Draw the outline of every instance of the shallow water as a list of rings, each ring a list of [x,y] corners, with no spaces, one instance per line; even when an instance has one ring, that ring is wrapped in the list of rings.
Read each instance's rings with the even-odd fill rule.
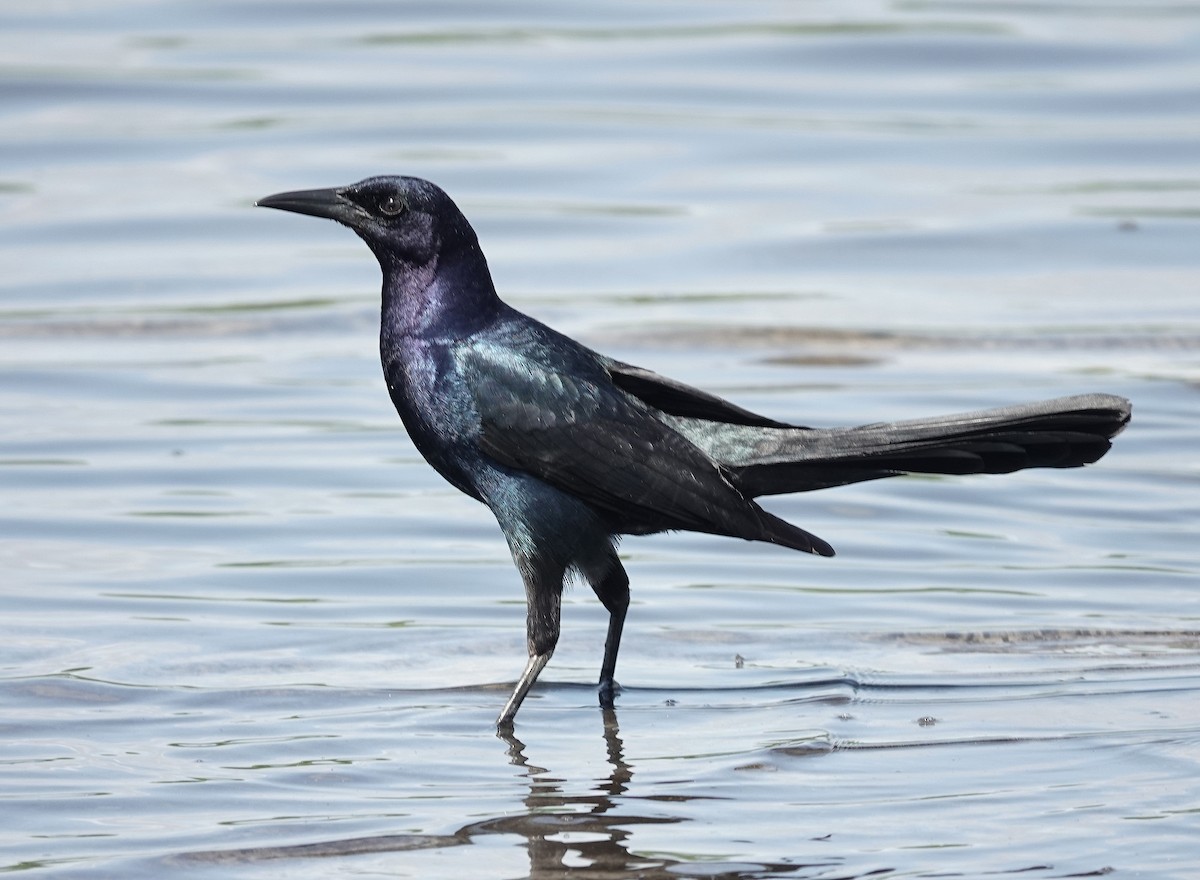
[[[1200,505],[1200,201],[1200,3],[839,3],[439,4],[17,1],[0,9],[0,571],[0,870],[37,876],[746,878],[904,876],[1193,877],[1200,860],[1200,560],[1195,535]],[[627,540],[622,549],[634,588],[615,713],[601,713],[593,694],[606,620],[586,588],[568,594],[560,649],[505,741],[492,722],[524,660],[522,590],[490,513],[444,484],[415,454],[386,399],[375,354],[378,269],[356,238],[331,224],[250,208],[255,198],[278,190],[339,184],[384,171],[437,180],[472,217],[506,299],[611,354],[709,388],[779,418],[844,425],[1103,389],[1135,400],[1135,422],[1098,466],[991,478],[893,480],[768,502],[838,547],[833,561],[693,534]]]

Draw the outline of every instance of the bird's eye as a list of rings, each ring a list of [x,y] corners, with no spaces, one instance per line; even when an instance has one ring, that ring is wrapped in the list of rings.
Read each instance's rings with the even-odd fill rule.
[[[378,205],[380,213],[386,216],[397,216],[403,213],[407,208],[404,202],[398,197],[391,195],[385,195],[380,200]]]

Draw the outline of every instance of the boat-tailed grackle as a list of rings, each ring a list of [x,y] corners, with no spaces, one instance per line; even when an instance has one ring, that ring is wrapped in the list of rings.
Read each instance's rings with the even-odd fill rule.
[[[961,474],[1010,472],[1029,467],[1075,467],[1099,460],[1131,416],[1130,402],[1118,396],[1091,394],[955,415],[849,428],[815,429],[777,422],[680,382],[597,353],[500,301],[474,230],[443,190],[419,178],[380,175],[344,187],[282,193],[263,198],[257,205],[336,220],[356,232],[375,254],[383,270],[380,358],[391,398],[418,451],[452,485],[491,508],[526,587],[528,662],[497,722],[507,727],[557,645],[564,577],[575,572],[588,582],[610,615],[599,685],[601,703],[612,705],[615,668],[629,597],[629,580],[614,548],[620,536],[686,530],[767,542],[827,557],[835,553],[826,541],[763,510],[753,498],[830,487],[907,473]]]

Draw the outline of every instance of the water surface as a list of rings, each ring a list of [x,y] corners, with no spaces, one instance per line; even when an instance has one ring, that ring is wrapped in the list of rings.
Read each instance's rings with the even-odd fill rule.
[[[65,0],[9,3],[0,14],[0,610],[0,871],[38,876],[738,878],[1194,876],[1200,850],[1200,565],[1195,536],[1200,504],[1200,225],[1200,4],[1037,2],[323,4]],[[250,207],[255,198],[279,190],[339,184],[380,172],[422,174],[445,186],[476,225],[503,297],[605,352],[705,387],[778,418],[832,426],[1100,390],[1134,399],[1135,423],[1095,468],[975,479],[908,478],[768,501],[839,549],[833,561],[693,534],[627,540],[622,550],[634,589],[613,714],[595,705],[605,614],[586,588],[567,595],[562,645],[506,740],[492,722],[524,660],[523,598],[491,514],[441,482],[413,450],[385,397],[376,356],[378,268],[346,229]]]

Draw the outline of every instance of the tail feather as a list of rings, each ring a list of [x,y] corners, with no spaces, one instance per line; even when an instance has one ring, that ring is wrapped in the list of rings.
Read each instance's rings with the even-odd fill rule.
[[[739,488],[751,497],[812,490],[907,473],[955,474],[1006,473],[1030,467],[1077,467],[1094,462],[1109,450],[1111,440],[1130,420],[1131,404],[1125,399],[1109,395],[1093,394],[954,415],[836,429],[779,428],[738,426],[739,442],[716,442],[711,449],[728,469]],[[745,443],[749,431],[753,431],[753,442]]]
[[[833,557],[836,553],[829,543],[815,535],[759,508],[760,521],[763,528],[762,536],[755,540],[762,540],[785,547],[826,557]]]

